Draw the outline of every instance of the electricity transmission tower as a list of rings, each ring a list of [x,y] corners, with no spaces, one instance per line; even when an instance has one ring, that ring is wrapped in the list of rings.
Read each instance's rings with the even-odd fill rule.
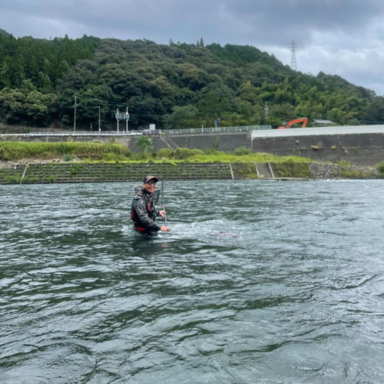
[[[296,55],[296,50],[297,48],[294,41],[293,39],[290,45],[291,59],[291,70],[292,68],[295,72],[297,70]]]

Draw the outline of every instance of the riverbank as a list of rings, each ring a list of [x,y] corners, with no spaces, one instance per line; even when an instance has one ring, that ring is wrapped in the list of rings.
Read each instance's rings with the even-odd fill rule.
[[[58,183],[84,183],[107,182],[141,182],[145,174],[155,174],[162,179],[171,180],[230,180],[253,179],[275,180],[302,179],[340,179],[344,178],[363,179],[371,179],[383,177],[378,170],[353,166],[331,164],[286,162],[276,163],[222,163],[218,162],[212,163],[165,162],[161,163],[122,163],[118,162],[110,163],[96,163],[76,162],[68,163],[46,162],[39,163],[15,164],[7,163],[7,166],[0,167],[0,184],[35,184]]]
[[[185,148],[170,149],[164,148],[157,151],[144,151],[140,153],[132,153],[127,147],[113,142],[105,144],[101,143],[80,143],[68,142],[50,143],[0,142],[0,184],[66,183],[140,181],[145,174],[152,173],[169,180],[191,180],[262,179],[282,180],[291,179],[332,179],[339,178],[371,179],[384,177],[384,164],[373,167],[354,166],[345,162],[337,164],[314,162],[307,158],[294,156],[281,157],[265,153],[255,153],[243,146],[231,152],[223,152],[212,149],[203,151]]]

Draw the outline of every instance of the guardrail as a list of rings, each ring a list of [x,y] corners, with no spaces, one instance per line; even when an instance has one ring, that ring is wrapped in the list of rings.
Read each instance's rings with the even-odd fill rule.
[[[161,130],[161,132],[168,135],[179,134],[193,134],[218,133],[245,132],[259,130],[270,130],[272,129],[271,125],[263,125],[259,126],[245,126],[223,127],[219,127],[197,128],[188,129],[166,130]]]
[[[65,137],[74,136],[72,137],[91,136],[97,137],[106,136],[108,137],[113,136],[121,136],[123,137],[130,136],[160,134],[170,135],[183,134],[199,134],[222,133],[227,133],[246,132],[260,130],[271,130],[271,125],[263,125],[261,126],[250,126],[228,127],[220,127],[198,128],[189,129],[167,130],[148,130],[136,131],[132,130],[127,132],[125,131],[118,132],[114,131],[94,132],[86,131],[64,131],[60,132],[56,131],[51,132],[47,131],[35,131],[28,133],[10,133],[0,134],[0,137],[12,136],[23,137],[55,136],[67,136]]]
[[[144,131],[131,131],[127,133],[125,132],[104,132],[100,133],[96,132],[86,132],[88,131],[80,132],[74,132],[64,131],[62,132],[40,132],[20,133],[12,134],[10,133],[0,134],[0,137],[12,136],[25,137],[53,136],[67,136],[67,137],[71,136],[75,137],[82,136],[92,136],[96,137],[107,136],[107,137],[114,136],[133,136],[142,135]]]

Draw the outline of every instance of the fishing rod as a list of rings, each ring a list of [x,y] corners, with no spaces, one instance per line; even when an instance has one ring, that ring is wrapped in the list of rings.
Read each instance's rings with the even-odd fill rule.
[[[165,204],[164,187],[164,179],[162,179],[162,204],[164,212],[164,213],[165,226],[169,226],[167,224],[167,221],[165,209]]]

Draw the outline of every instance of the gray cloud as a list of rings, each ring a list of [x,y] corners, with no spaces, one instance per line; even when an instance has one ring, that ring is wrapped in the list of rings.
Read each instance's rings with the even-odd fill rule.
[[[379,94],[384,94],[384,82],[379,74],[384,62],[384,30],[380,22],[384,14],[384,2],[376,0],[217,0],[116,0],[109,2],[102,0],[0,0],[0,27],[16,36],[30,35],[36,37],[45,38],[68,35],[73,38],[80,37],[85,34],[101,37],[113,37],[121,39],[135,39],[144,37],[160,43],[167,43],[171,37],[175,41],[193,43],[202,36],[206,43],[216,42],[222,44],[250,44],[275,55],[286,64],[290,63],[289,43],[293,38],[298,45],[297,62],[299,70],[316,74],[321,70],[327,73],[339,75],[354,83],[373,89]]]

